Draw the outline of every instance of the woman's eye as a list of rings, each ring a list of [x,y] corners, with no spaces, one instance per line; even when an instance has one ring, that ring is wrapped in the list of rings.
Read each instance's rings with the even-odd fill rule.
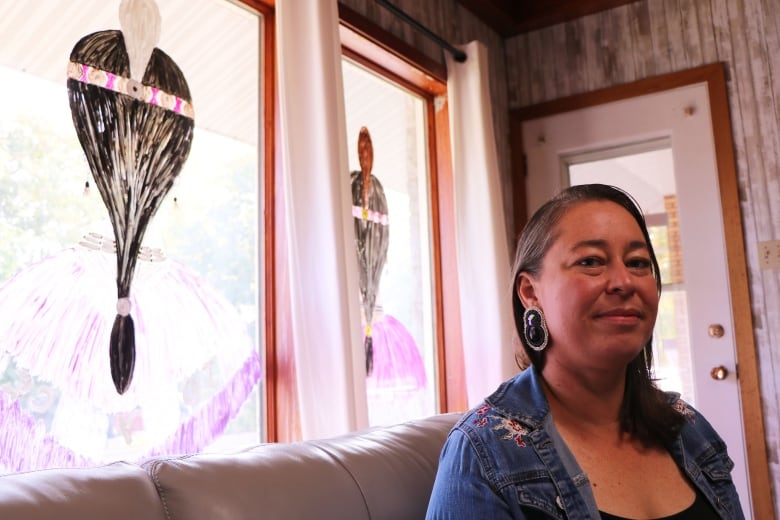
[[[596,257],[588,257],[582,259],[578,261],[578,265],[585,267],[594,267],[602,265],[604,263],[600,258]]]
[[[647,258],[635,258],[629,260],[626,265],[630,268],[639,269],[649,269],[651,266],[651,260]]]

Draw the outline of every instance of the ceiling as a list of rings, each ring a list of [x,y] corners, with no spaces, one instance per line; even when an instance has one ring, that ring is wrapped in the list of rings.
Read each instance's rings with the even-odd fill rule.
[[[197,8],[193,8],[193,0],[156,0],[162,21],[158,47],[169,55],[184,73],[192,95],[197,127],[251,145],[257,145],[258,127],[258,78],[260,35],[257,14],[230,1],[216,0],[197,0]],[[45,0],[45,8],[30,9],[30,3],[16,0],[0,0],[0,34],[4,35],[0,47],[0,79],[4,79],[7,71],[24,74],[47,82],[53,90],[36,101],[36,106],[50,101],[55,108],[64,109],[70,118],[66,87],[66,70],[71,50],[81,37],[96,31],[121,28],[118,14],[119,0]],[[8,103],[24,101],[5,99]]]
[[[255,51],[260,48],[257,15],[230,2],[219,0],[198,0],[198,9],[190,9],[190,0],[157,0],[163,24],[159,46],[173,58],[185,73],[192,93],[198,127],[250,144],[257,144],[257,96],[247,95],[258,90],[257,75],[245,72],[257,70],[259,57]],[[119,29],[118,8],[120,0],[46,0],[46,9],[28,12],[27,3],[16,0],[0,0],[0,30],[6,44],[0,44],[0,74],[5,69],[26,73],[49,82],[59,89],[51,96],[67,111],[67,102],[62,93],[65,85],[65,71],[70,51],[81,36],[97,30]],[[507,38],[529,31],[632,2],[637,0],[455,0]],[[214,68],[202,66],[217,60],[230,65],[226,70],[234,71],[232,75],[214,74]]]
[[[638,0],[457,0],[458,3],[473,13],[502,36],[507,38],[538,29],[567,21],[633,2]]]

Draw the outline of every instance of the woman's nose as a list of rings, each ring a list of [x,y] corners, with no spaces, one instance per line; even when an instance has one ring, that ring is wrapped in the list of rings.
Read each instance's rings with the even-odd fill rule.
[[[607,271],[607,293],[631,293],[634,289],[634,281],[630,271],[623,263],[616,263],[610,265]]]

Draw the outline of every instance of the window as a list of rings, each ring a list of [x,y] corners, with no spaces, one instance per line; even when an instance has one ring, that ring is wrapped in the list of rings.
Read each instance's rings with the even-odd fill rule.
[[[343,68],[348,142],[352,145],[349,154],[356,236],[355,241],[361,270],[361,306],[366,336],[371,336],[371,369],[367,379],[369,419],[372,424],[398,422],[413,417],[431,415],[436,412],[436,360],[431,246],[432,242],[425,100],[348,59],[343,59]],[[378,212],[373,223],[370,215],[362,215],[362,195],[364,179],[358,152],[361,131],[370,136],[373,150],[373,160],[371,169],[366,166],[371,194],[384,200],[388,210]],[[366,200],[370,212],[378,211],[372,201]]]
[[[373,163],[369,173],[382,185],[387,206],[386,222],[388,230],[386,259],[375,290],[376,304],[371,314],[361,296],[363,322],[371,315],[370,331],[373,336],[373,368],[367,379],[369,418],[371,424],[392,423],[458,408],[465,393],[461,378],[456,377],[460,352],[459,333],[451,333],[457,326],[457,290],[455,268],[448,259],[453,258],[453,223],[445,76],[444,69],[393,38],[344,6],[340,6],[345,103],[349,167],[353,180],[359,182],[361,171],[358,142],[362,127],[370,134],[373,151]],[[360,203],[353,185],[353,216],[360,223]],[[361,252],[360,225],[356,223],[356,251]]]
[[[27,470],[48,465],[90,465],[118,459],[137,460],[152,454],[179,453],[255,444],[262,439],[262,376],[263,270],[260,165],[263,138],[259,126],[261,106],[262,16],[226,0],[203,0],[195,10],[187,0],[158,0],[162,25],[159,47],[182,69],[192,94],[196,123],[191,151],[182,171],[148,227],[131,289],[137,353],[134,377],[128,391],[120,396],[113,388],[109,372],[107,336],[116,313],[115,261],[112,226],[76,135],[68,103],[66,73],[69,53],[81,36],[107,29],[119,29],[117,2],[82,0],[76,17],[66,4],[30,14],[18,2],[0,0],[5,44],[0,44],[0,79],[5,87],[0,104],[0,418],[2,434],[16,440],[0,447],[0,472]],[[34,36],[47,33],[45,41]]]

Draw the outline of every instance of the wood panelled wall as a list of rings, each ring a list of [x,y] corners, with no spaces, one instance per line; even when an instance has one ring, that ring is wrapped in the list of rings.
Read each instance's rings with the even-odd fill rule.
[[[506,41],[509,108],[517,108],[665,73],[682,70],[713,62],[726,62],[728,78],[728,90],[737,162],[741,206],[755,335],[757,345],[768,458],[774,486],[775,511],[780,512],[780,309],[780,271],[759,269],[758,242],[780,239],[780,38],[780,0],[641,0],[634,3],[573,21],[512,38]]]
[[[508,110],[714,62],[723,62],[727,65],[729,98],[734,137],[754,325],[760,370],[767,449],[777,511],[780,505],[780,271],[759,269],[758,242],[780,238],[780,0],[644,0],[505,40],[453,0],[394,0],[394,4],[452,43],[464,43],[476,39],[486,44],[490,58],[491,86],[498,149],[504,185],[504,207],[510,234],[514,232]],[[443,64],[443,50],[372,0],[341,0],[339,1]]]
[[[510,251],[514,251],[514,216],[509,143],[509,114],[504,46],[504,39],[470,12],[452,0],[393,0],[392,3],[429,29],[453,45],[462,44],[477,40],[487,47],[490,74],[492,79],[490,87],[501,177],[503,200]],[[373,0],[338,0],[343,4],[399,38],[412,45],[430,58],[441,64],[445,63],[444,51],[434,42]]]

